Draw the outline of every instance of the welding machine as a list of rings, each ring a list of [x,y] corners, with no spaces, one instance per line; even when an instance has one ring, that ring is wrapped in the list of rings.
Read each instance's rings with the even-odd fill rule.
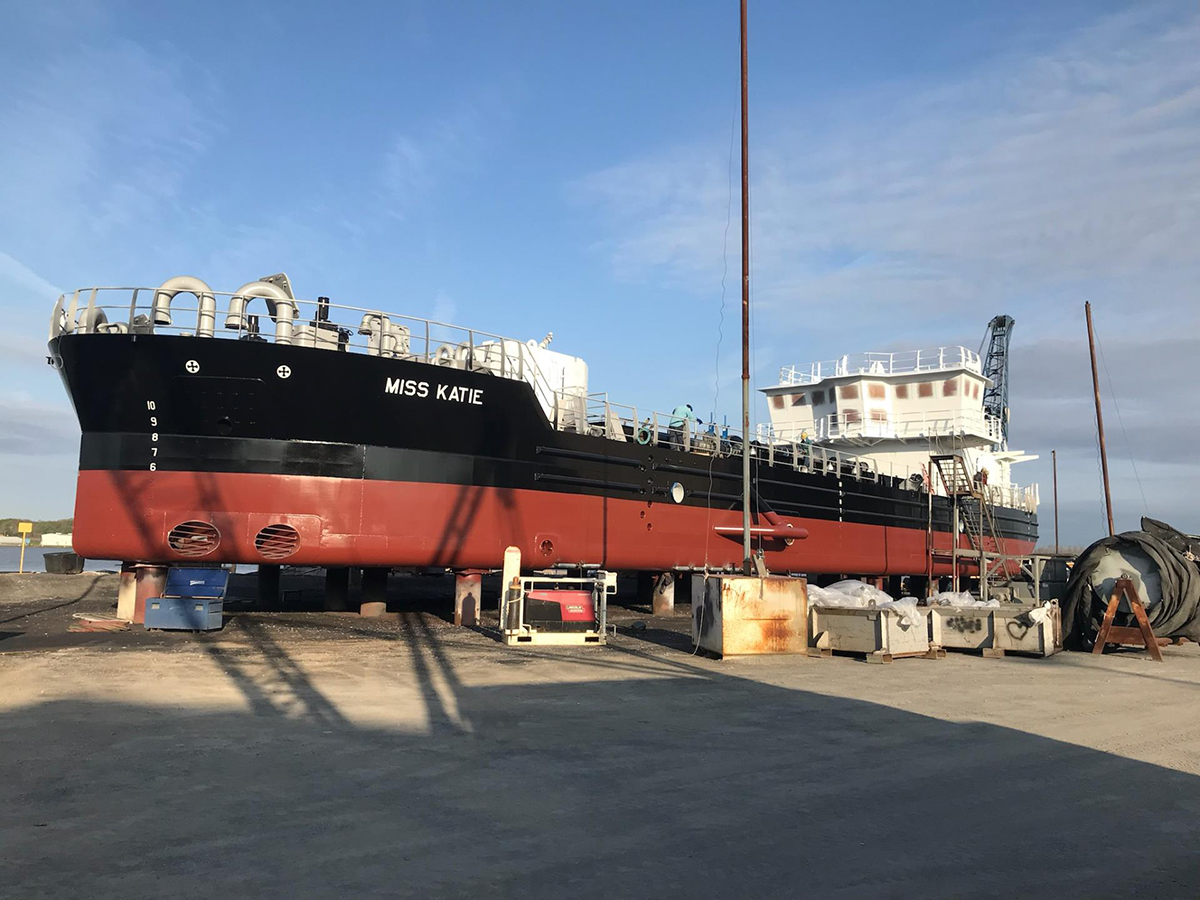
[[[514,579],[502,601],[501,620],[505,643],[581,644],[605,642],[607,594],[615,590],[615,573],[598,572],[589,577],[571,578],[554,574]]]

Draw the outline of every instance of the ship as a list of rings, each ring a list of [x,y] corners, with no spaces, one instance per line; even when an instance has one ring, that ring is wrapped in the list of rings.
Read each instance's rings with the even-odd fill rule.
[[[592,390],[585,359],[551,348],[551,338],[521,340],[373,308],[297,299],[287,276],[279,273],[221,293],[192,275],[171,278],[154,288],[84,288],[59,297],[50,320],[49,355],[73,403],[81,432],[73,543],[81,556],[160,563],[229,563],[492,570],[500,567],[506,547],[518,547],[527,568],[596,567],[620,571],[739,571],[744,567],[742,461],[751,460],[751,542],[766,571],[809,575],[936,576],[968,571],[990,552],[1003,561],[1031,554],[1037,538],[1037,486],[1013,483],[1011,467],[1034,457],[1007,450],[1008,410],[984,404],[995,384],[979,354],[960,346],[851,356],[783,369],[777,383],[762,388],[771,418],[750,433],[620,403]],[[964,512],[971,497],[977,505],[975,520]]]

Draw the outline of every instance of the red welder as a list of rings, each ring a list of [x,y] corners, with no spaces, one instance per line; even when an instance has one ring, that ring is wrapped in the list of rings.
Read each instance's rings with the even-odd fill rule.
[[[506,643],[544,643],[567,644],[604,643],[607,593],[615,591],[615,576],[611,573],[599,572],[589,577],[574,578],[557,575],[515,578],[502,603],[501,617],[503,636]]]

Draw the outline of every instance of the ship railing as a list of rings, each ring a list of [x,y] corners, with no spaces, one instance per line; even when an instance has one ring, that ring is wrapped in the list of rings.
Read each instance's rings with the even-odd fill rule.
[[[802,429],[777,431],[769,425],[760,425],[759,440],[773,447],[800,447],[798,452],[802,454],[810,453],[818,460],[836,459],[838,465],[830,464],[828,470],[849,473],[856,466],[860,467],[865,478],[878,481],[882,476],[892,480],[894,484],[914,490],[925,491],[931,482],[927,466],[910,467],[890,460],[867,459],[846,454],[835,454],[811,442],[820,440],[811,429]],[[989,498],[993,504],[1037,513],[1040,499],[1037,483],[1025,486],[1010,483],[988,485]],[[935,495],[944,496],[945,492],[934,478],[933,489]],[[764,453],[769,458],[773,455]]]
[[[920,439],[929,437],[971,435],[983,437],[992,442],[1000,442],[1003,438],[1000,420],[980,410],[971,411],[955,410],[916,411],[897,415],[879,411],[848,410],[818,418],[807,428],[797,426],[800,431],[810,431],[816,440],[849,440]]]
[[[586,410],[585,427],[563,429],[579,431],[621,442],[629,442],[684,451],[707,457],[741,457],[745,447],[756,463],[774,466],[785,466],[801,472],[838,474],[861,481],[878,482],[881,474],[871,462],[853,455],[800,440],[783,440],[776,437],[769,427],[756,429],[749,442],[744,441],[741,429],[683,418],[673,414],[612,402],[604,392],[589,393],[584,400]],[[563,398],[565,402],[578,398]]]
[[[529,383],[548,418],[554,419],[560,414],[558,393],[537,362],[534,341],[526,342],[475,329],[419,317],[396,314],[375,308],[335,304],[326,299],[277,301],[255,313],[253,304],[264,303],[264,299],[220,291],[201,291],[202,296],[181,292],[172,294],[164,304],[161,289],[141,287],[93,287],[60,296],[53,310],[49,338],[65,333],[136,334],[159,333],[210,339],[263,341],[328,350],[423,362],[434,366],[479,371]]]
[[[1011,508],[1024,509],[1030,512],[1037,512],[1039,500],[1038,486],[1034,484],[1023,486],[1015,484],[1007,485],[989,485],[987,489],[990,502],[994,506],[1001,506]]]
[[[852,375],[896,375],[964,368],[977,373],[982,372],[979,354],[959,345],[934,348],[895,352],[865,352],[845,355],[837,359],[782,367],[780,371],[780,385],[812,384],[828,378]]]

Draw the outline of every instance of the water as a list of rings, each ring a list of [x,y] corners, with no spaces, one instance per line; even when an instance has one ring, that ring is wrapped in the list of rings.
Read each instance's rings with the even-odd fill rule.
[[[25,549],[24,571],[40,573],[45,572],[44,554],[58,552],[69,551],[69,548],[31,546]],[[3,545],[0,549],[0,572],[17,572],[20,559],[20,547]],[[114,560],[97,560],[87,559],[84,566],[85,571],[119,571],[121,562]],[[257,565],[238,564],[235,572],[242,574],[257,571]]]
[[[45,572],[44,557],[46,553],[69,551],[69,548],[31,546],[25,548],[25,557],[24,568],[26,572]],[[0,572],[14,572],[18,571],[21,547],[17,546],[0,546]],[[112,560],[87,560],[85,564],[85,570],[119,570],[120,562]]]

